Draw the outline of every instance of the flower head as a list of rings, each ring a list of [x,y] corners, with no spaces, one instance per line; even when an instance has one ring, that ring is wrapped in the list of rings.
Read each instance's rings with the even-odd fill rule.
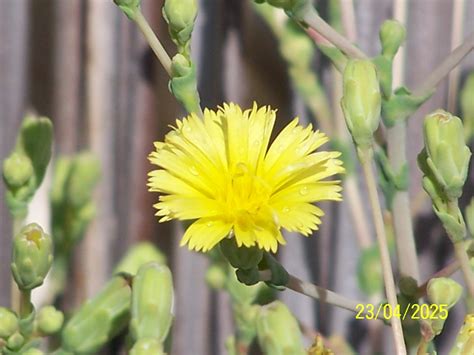
[[[321,181],[328,177],[344,171],[338,152],[314,152],[317,148],[328,141],[328,137],[318,131],[314,132],[311,125],[302,127],[296,118],[284,128],[270,145],[270,140],[275,120],[276,111],[266,107],[258,108],[255,103],[253,108],[243,111],[237,104],[225,104],[216,111],[206,109],[202,120],[194,114],[176,122],[176,127],[166,135],[165,142],[155,142],[156,151],[150,153],[149,160],[160,168],[149,173],[149,190],[162,193],[155,207],[161,222],[173,219],[196,220],[185,232],[181,245],[188,245],[190,249],[208,251],[223,239],[230,236],[235,238],[238,246],[255,247],[276,252],[279,243],[286,244],[280,229],[299,232],[307,236],[318,227],[323,211],[311,203],[319,201],[341,199],[339,181]]]

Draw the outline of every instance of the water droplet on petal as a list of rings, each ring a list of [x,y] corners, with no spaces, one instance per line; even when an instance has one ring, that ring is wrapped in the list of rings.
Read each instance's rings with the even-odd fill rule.
[[[303,187],[299,190],[299,192],[302,196],[303,194],[303,196],[308,194],[308,188],[309,187],[305,186]]]
[[[286,213],[290,212],[290,208],[285,206],[283,209],[283,212]]]
[[[207,222],[206,225],[208,227],[212,227],[213,223],[214,222]]]
[[[190,170],[191,174],[195,176],[199,176],[199,173],[196,167],[195,166],[191,166],[189,170]]]

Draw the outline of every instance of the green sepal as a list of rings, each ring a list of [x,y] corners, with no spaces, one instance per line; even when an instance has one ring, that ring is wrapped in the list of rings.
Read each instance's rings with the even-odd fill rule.
[[[85,354],[96,353],[107,342],[128,326],[130,315],[131,293],[130,281],[124,276],[115,276],[107,284],[104,289],[80,308],[67,323],[62,332],[62,346],[65,350],[70,351],[76,354]]]
[[[254,268],[246,269],[237,269],[235,272],[237,279],[242,283],[248,286],[256,285],[260,280],[258,269],[255,266]]]
[[[393,198],[397,191],[405,191],[408,189],[409,179],[409,173],[408,164],[406,163],[402,166],[397,174],[393,170],[388,158],[383,150],[376,150],[375,155],[375,160],[380,173],[379,178],[379,182],[381,186],[388,208],[391,209],[393,201]]]
[[[143,338],[153,338],[158,340],[162,343],[166,339],[173,320],[172,308],[173,298],[173,285],[171,271],[165,266],[154,262],[150,262],[141,266],[133,280],[131,315],[131,321],[130,323],[132,334],[135,340]]]
[[[402,86],[394,91],[389,100],[383,100],[382,105],[382,115],[384,123],[387,127],[391,127],[400,121],[406,120],[411,115],[425,102],[431,97],[434,92],[434,90],[420,96],[416,96],[410,92],[407,88]]]
[[[270,270],[271,274],[271,279],[265,282],[268,286],[277,290],[281,291],[285,289],[289,281],[289,274],[286,270],[273,256],[268,253],[264,253],[261,261],[258,266],[259,270]]]
[[[31,304],[31,311],[28,315],[23,317],[19,319],[19,330],[22,335],[28,338],[30,337],[30,336],[34,331],[36,312],[35,308]]]
[[[220,249],[222,253],[229,262],[234,268],[247,270],[251,269],[256,268],[262,259],[263,255],[263,251],[257,247],[252,247],[238,246],[236,242],[235,238],[224,238],[219,244]]]
[[[439,210],[434,205],[433,207],[434,211],[442,223],[445,230],[453,243],[462,242],[466,237],[466,227],[461,213],[458,208],[457,212],[447,212]]]
[[[130,20],[135,20],[136,15],[139,10],[140,12],[140,8],[141,0],[114,0],[114,2],[125,14]]]
[[[249,305],[255,302],[262,290],[267,288],[263,283],[260,283],[259,275],[257,269],[247,270],[234,270],[232,267],[228,266],[229,271],[225,288],[232,300],[233,304],[244,304]],[[249,276],[245,275],[246,271],[250,274]],[[248,280],[244,278],[248,276]]]
[[[16,217],[25,217],[28,211],[28,205],[42,182],[51,156],[53,130],[51,122],[48,118],[42,117],[26,116],[20,128],[20,132],[17,138],[16,145],[13,151],[3,165],[3,178],[8,188],[5,196],[7,205],[12,215]],[[20,180],[28,178],[21,186],[17,186]],[[14,158],[16,156],[21,156],[20,162]],[[30,169],[32,166],[32,174]]]
[[[408,297],[415,298],[416,300],[416,296],[418,292],[418,288],[417,281],[412,277],[408,276],[404,276],[400,279],[399,284],[399,286],[400,292],[404,295]]]
[[[194,65],[191,61],[181,54],[177,54],[172,58],[171,75],[171,79],[169,83],[169,90],[184,107],[189,113],[196,113],[200,112],[200,100],[197,89],[196,71]]]
[[[362,251],[358,261],[357,270],[357,277],[359,288],[367,295],[372,295],[379,294],[383,289],[383,277],[382,272],[380,266],[380,256],[377,245],[363,250]]]

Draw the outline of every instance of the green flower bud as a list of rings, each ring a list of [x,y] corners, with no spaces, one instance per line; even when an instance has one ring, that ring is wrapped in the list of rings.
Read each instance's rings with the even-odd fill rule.
[[[448,309],[454,306],[459,300],[462,295],[463,291],[463,287],[455,281],[449,278],[442,277],[440,278],[434,278],[429,281],[427,287],[427,294],[429,301],[433,304],[446,305]]]
[[[129,19],[134,20],[136,16],[137,11],[138,12],[140,8],[141,0],[114,0],[114,2],[126,15]]]
[[[67,323],[62,332],[62,344],[65,350],[78,354],[86,354],[95,353],[107,342],[124,329],[126,328],[129,321],[131,297],[131,289],[129,281],[122,276],[115,276],[107,284],[103,290],[92,299],[85,303],[79,310]]]
[[[295,355],[304,355],[306,352],[302,342],[302,336],[297,322],[286,306],[281,301],[275,301],[268,305],[261,307],[257,320],[257,335],[260,346],[265,354],[280,355],[290,354]]]
[[[156,339],[150,338],[142,338],[144,339],[139,339],[134,345],[130,352],[130,355],[165,355],[162,344]]]
[[[382,46],[382,54],[387,57],[393,59],[399,48],[404,41],[406,37],[406,30],[404,26],[399,22],[395,20],[386,20],[382,25],[380,29],[379,35]]]
[[[150,262],[154,262],[160,264],[166,264],[166,257],[157,247],[152,244],[148,242],[140,242],[131,248],[127,253],[122,259],[116,267],[114,273],[119,273],[121,272],[133,275],[137,273],[139,268],[144,264]]]
[[[0,338],[6,339],[8,338],[17,331],[18,327],[18,319],[15,313],[8,309],[3,307],[0,307]]]
[[[343,96],[341,103],[347,126],[356,145],[361,149],[366,149],[372,146],[373,134],[377,128],[380,120],[381,100],[380,88],[375,65],[371,61],[355,59],[348,62],[344,71],[343,80]]]
[[[171,38],[180,48],[180,53],[184,53],[188,49],[198,9],[196,0],[166,0],[163,9],[163,16],[168,24]]]
[[[3,163],[3,176],[5,181],[8,186],[14,189],[22,186],[27,183],[29,179],[34,175],[33,166],[31,161],[28,157],[23,154],[20,154],[14,151]]]
[[[151,262],[142,266],[133,280],[132,301],[132,306],[131,311],[132,315],[131,326],[132,333],[135,339],[146,338],[151,338],[158,339],[161,343],[165,340],[171,326],[173,318],[172,310],[173,302],[173,285],[171,272],[166,266]]]
[[[373,247],[364,249],[362,252],[358,262],[357,271],[357,275],[359,287],[362,291],[368,295],[373,295],[379,293],[383,290],[383,277],[382,272],[380,267],[380,255],[377,247],[375,246]]]
[[[277,8],[280,8],[292,13],[297,13],[302,7],[303,9],[305,5],[310,5],[311,3],[310,1],[306,0],[266,0],[268,4]],[[265,0],[258,0],[255,2],[264,2]]]
[[[211,288],[215,289],[221,289],[224,287],[227,280],[227,274],[225,266],[215,264],[211,265],[210,265],[206,272],[206,281]]]
[[[22,347],[25,341],[24,337],[18,332],[16,332],[8,338],[7,342],[7,346],[10,350],[17,351]]]
[[[250,269],[254,268],[259,264],[262,259],[263,255],[263,251],[256,247],[245,247],[243,246],[239,247],[236,242],[235,238],[224,238],[219,244],[221,251],[226,258],[233,267],[240,269]]]
[[[443,110],[438,110],[426,117],[424,123],[424,138],[427,157],[426,162],[428,168],[433,178],[440,186],[446,195],[448,199],[456,199],[460,197],[462,193],[462,189],[468,173],[468,169],[471,153],[464,140],[462,121],[458,118]]]
[[[193,113],[200,111],[200,101],[197,89],[197,85],[195,68],[191,61],[181,54],[177,54],[172,59],[172,64],[171,69],[172,73],[172,77],[169,83],[169,88],[178,101],[183,105],[188,112]]]
[[[53,306],[45,306],[38,312],[37,323],[38,328],[42,334],[51,335],[57,333],[61,329],[64,320],[64,316],[62,312],[58,310]]]
[[[11,268],[13,276],[18,286],[22,290],[30,290],[41,285],[50,269],[53,259],[53,245],[51,237],[43,231],[41,227],[35,223],[31,223],[23,228],[13,239]]]
[[[74,207],[80,207],[85,205],[92,199],[92,195],[94,188],[99,180],[100,176],[100,164],[97,158],[91,152],[82,152],[75,157],[73,161],[69,175],[69,180],[67,186],[67,198],[69,203]]]

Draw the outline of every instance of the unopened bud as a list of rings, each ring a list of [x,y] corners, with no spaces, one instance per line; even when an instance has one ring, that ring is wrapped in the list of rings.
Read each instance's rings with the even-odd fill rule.
[[[344,71],[343,80],[343,96],[341,104],[347,126],[358,148],[365,149],[371,147],[373,139],[373,135],[378,126],[380,121],[381,101],[380,88],[375,65],[369,60],[354,59],[349,61]]]
[[[380,29],[379,35],[382,46],[382,54],[389,58],[393,58],[397,52],[399,48],[404,41],[406,37],[406,30],[404,26],[399,22],[395,20],[386,20],[382,25]]]
[[[302,341],[301,331],[296,320],[287,307],[281,301],[275,301],[268,305],[262,307],[257,318],[257,335],[260,346],[265,354],[280,355],[288,354],[297,355],[302,355],[306,354]]]
[[[57,333],[61,328],[63,324],[64,318],[63,313],[52,306],[43,307],[38,313],[37,322],[38,328],[42,334],[51,335]]]
[[[166,0],[163,9],[163,15],[169,27],[169,31],[173,41],[179,46],[183,48],[187,47],[190,41],[197,13],[197,0]]]
[[[427,287],[427,294],[429,301],[433,304],[441,305],[445,305],[448,309],[454,306],[459,300],[462,295],[463,291],[463,287],[455,281],[449,278],[442,277],[440,278],[434,278],[429,281]]]
[[[442,110],[438,110],[426,117],[424,123],[424,135],[426,154],[426,164],[432,176],[437,182],[446,194],[448,199],[456,199],[461,196],[463,187],[468,173],[468,169],[471,153],[468,147],[465,143],[462,122],[459,118],[452,115],[448,112]]]
[[[53,259],[53,245],[51,237],[43,231],[41,227],[35,223],[31,223],[23,228],[13,239],[11,271],[18,286],[21,290],[30,290],[41,285],[43,282],[51,267]]]
[[[18,327],[18,319],[16,315],[10,310],[6,308],[2,307],[0,307],[0,338],[6,339],[8,338],[17,331]]]
[[[25,341],[24,337],[18,332],[16,332],[8,338],[7,343],[7,347],[12,350],[14,351],[18,351],[23,345]]]
[[[135,339],[146,338],[155,338],[162,342],[165,340],[171,326],[173,318],[172,310],[173,300],[173,289],[172,276],[170,270],[166,266],[155,263],[149,263],[140,267],[139,271],[133,280],[132,303],[131,311],[132,315],[131,325],[132,333]]]
[[[152,338],[144,338],[138,340],[130,351],[130,355],[163,355],[165,354],[163,350],[162,344],[157,340]]]
[[[140,7],[141,0],[114,0],[114,2],[126,15],[129,19],[134,20],[137,12],[139,11]]]
[[[166,258],[164,254],[155,246],[151,243],[147,242],[142,242],[133,246],[127,253],[120,262],[115,269],[114,273],[124,272],[133,275],[137,273],[139,268],[144,264],[151,262],[155,262],[159,264],[166,264]]]
[[[13,152],[8,158],[4,160],[3,165],[3,176],[6,183],[9,187],[14,188],[18,188],[22,186],[27,183],[30,178],[32,177],[34,172],[32,163],[30,159],[26,155],[15,152]]]

